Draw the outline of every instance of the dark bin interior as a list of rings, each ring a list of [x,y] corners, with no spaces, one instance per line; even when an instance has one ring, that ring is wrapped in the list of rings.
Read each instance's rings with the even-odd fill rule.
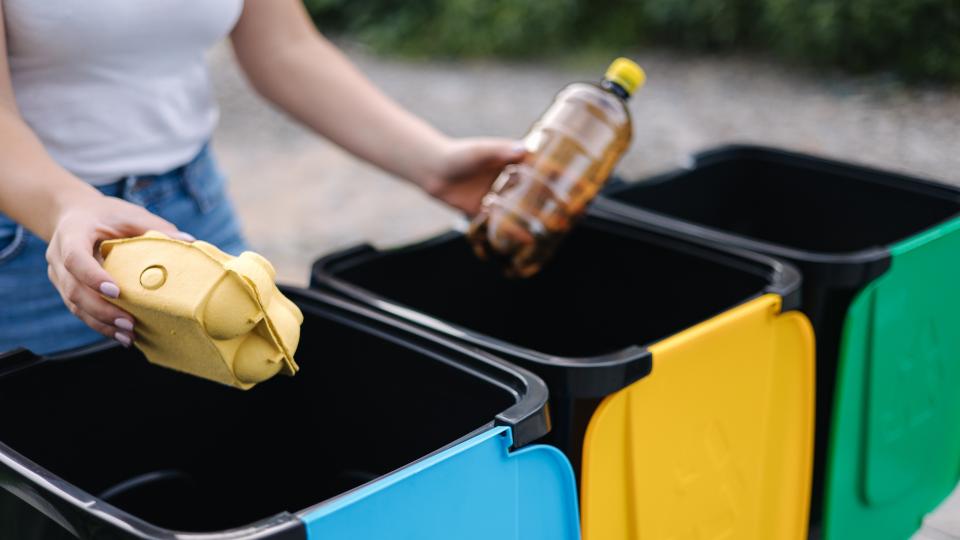
[[[699,165],[691,171],[615,189],[610,198],[650,210],[741,235],[797,249],[831,253],[847,252],[892,244],[918,233],[960,212],[960,198],[943,194],[925,184],[886,181],[897,176],[853,167],[844,168],[814,159],[796,160],[777,153],[745,152]]]
[[[346,261],[327,269],[341,280],[444,321],[522,347],[555,356],[574,357],[595,356],[657,341],[717,314],[761,292],[767,284],[766,277],[626,234],[591,226],[579,226],[565,239],[553,260],[531,279],[506,279],[495,266],[479,261],[463,238],[455,235],[367,260]]]
[[[152,366],[135,351],[113,348],[100,353],[48,362],[0,377],[0,440],[29,459],[76,486],[154,525],[182,531],[214,531],[245,525],[280,512],[302,510],[423,457],[485,425],[516,402],[512,391],[460,369],[446,360],[420,353],[337,320],[320,310],[301,306],[306,317],[296,358],[302,369],[294,378],[278,377],[245,392]]]

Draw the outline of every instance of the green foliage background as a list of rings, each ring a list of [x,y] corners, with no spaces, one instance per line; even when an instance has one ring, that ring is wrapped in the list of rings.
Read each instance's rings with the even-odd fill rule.
[[[322,31],[352,35],[380,52],[409,55],[536,57],[587,49],[620,50],[649,45],[663,45],[702,51],[747,50],[812,64],[835,66],[853,71],[893,71],[909,79],[960,81],[960,0],[405,0],[304,0]]]

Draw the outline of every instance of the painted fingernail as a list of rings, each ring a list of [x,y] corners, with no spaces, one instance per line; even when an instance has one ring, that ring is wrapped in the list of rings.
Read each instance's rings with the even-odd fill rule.
[[[106,296],[112,298],[119,298],[120,292],[119,288],[116,284],[109,282],[102,282],[99,288],[101,293]]]
[[[181,240],[188,241],[186,242],[191,242],[196,241],[196,238],[188,233],[180,231],[180,232],[175,233],[175,237]]]
[[[134,326],[132,321],[124,318],[117,318],[114,322],[115,326],[123,330],[129,331],[133,331]]]
[[[131,346],[132,340],[126,335],[120,332],[116,332],[114,336],[117,341],[122,345],[127,348]]]
[[[524,142],[522,141],[516,141],[512,147],[512,151],[516,153],[522,153],[526,152],[526,147]]]

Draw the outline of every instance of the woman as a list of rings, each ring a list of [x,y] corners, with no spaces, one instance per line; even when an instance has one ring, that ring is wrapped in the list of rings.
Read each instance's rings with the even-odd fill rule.
[[[407,112],[376,90],[335,47],[316,32],[299,0],[85,0],[0,0],[0,177],[0,351],[23,345],[41,354],[88,344],[107,336],[129,347],[136,334],[136,320],[102,297],[116,298],[121,292],[94,256],[97,243],[105,239],[138,235],[152,228],[183,239],[201,238],[235,254],[246,247],[207,143],[218,120],[202,55],[210,46],[229,33],[238,62],[256,90],[292,117],[361,158],[414,183],[442,201],[467,212],[474,211],[500,168],[522,157],[523,150],[513,141],[494,139],[449,139]]]

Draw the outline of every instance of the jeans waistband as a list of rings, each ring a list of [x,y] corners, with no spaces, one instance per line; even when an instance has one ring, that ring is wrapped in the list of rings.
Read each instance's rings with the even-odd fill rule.
[[[185,189],[197,202],[204,212],[212,203],[213,194],[201,184],[219,171],[208,142],[201,149],[197,155],[188,163],[163,173],[143,175],[130,175],[112,182],[96,186],[99,191],[105,195],[124,199],[139,205],[145,206],[177,189]],[[0,227],[16,226],[16,223],[4,214],[0,212]]]
[[[129,175],[110,183],[98,185],[97,189],[106,195],[121,198],[143,204],[148,201],[142,200],[145,194],[153,185],[163,183],[181,183],[188,184],[200,174],[198,170],[209,164],[213,159],[209,144],[205,144],[198,153],[190,162],[168,171],[161,173],[141,175]]]

